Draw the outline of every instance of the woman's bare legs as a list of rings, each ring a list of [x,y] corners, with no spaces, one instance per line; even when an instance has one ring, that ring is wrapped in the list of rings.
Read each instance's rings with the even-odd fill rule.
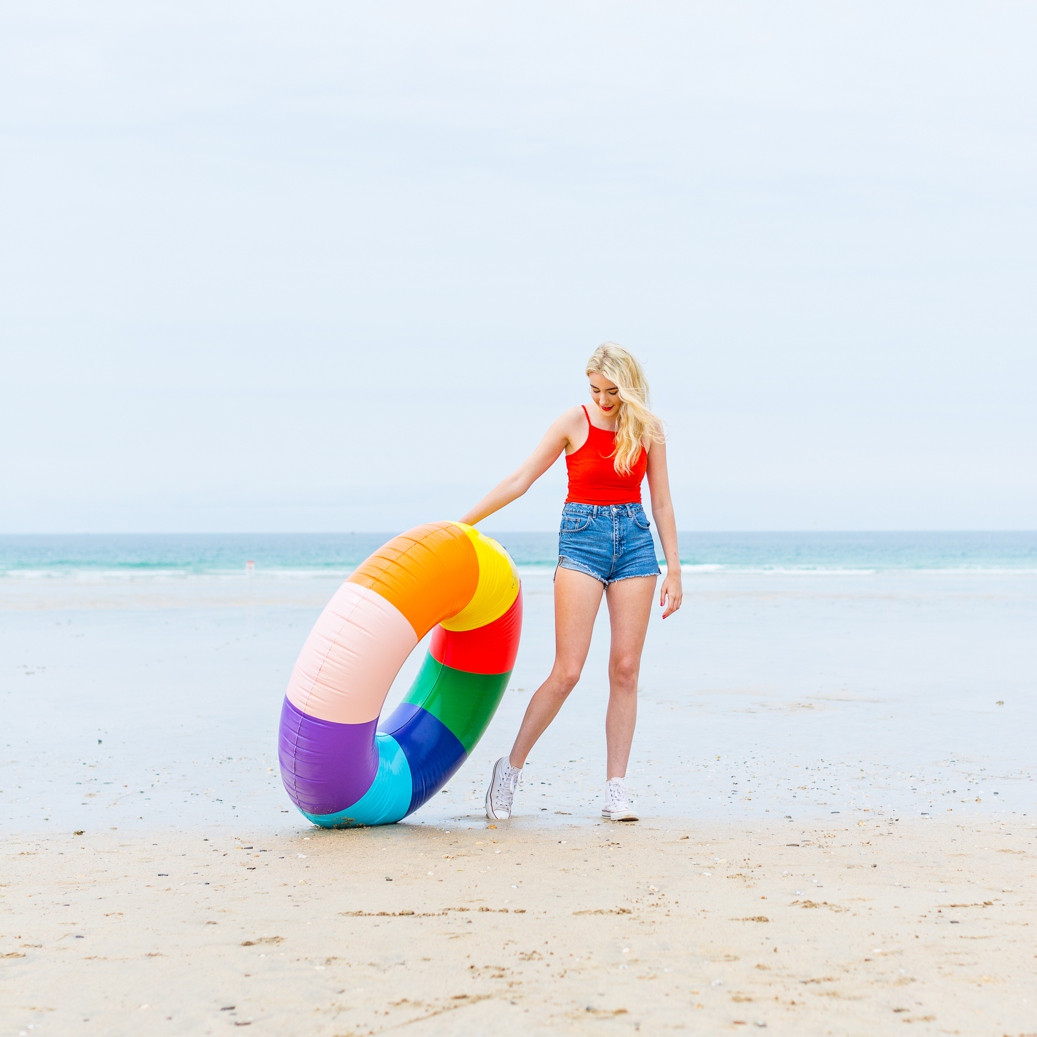
[[[510,755],[512,767],[521,768],[533,746],[557,714],[561,706],[578,681],[590,646],[594,622],[602,597],[603,583],[584,573],[560,567],[556,570],[554,589],[555,612],[556,656],[552,672],[530,700]]]
[[[657,576],[624,579],[610,585],[606,591],[611,630],[611,643],[609,663],[610,696],[606,716],[607,778],[625,777],[636,720],[638,679],[641,656],[655,593]]]

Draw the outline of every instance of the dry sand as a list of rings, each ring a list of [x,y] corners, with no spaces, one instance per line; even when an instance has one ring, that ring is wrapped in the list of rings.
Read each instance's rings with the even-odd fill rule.
[[[794,1035],[964,1034],[1018,1037],[1037,1034],[1037,830],[1031,820],[919,821],[872,820],[828,826],[724,822],[694,829],[673,823],[542,825],[529,816],[506,824],[445,829],[414,825],[350,832],[288,831],[279,834],[113,831],[10,838],[5,842],[0,890],[0,1032],[14,1034],[211,1034],[242,1028],[271,1035],[608,1033],[684,1031],[704,1034],[755,1031]]]

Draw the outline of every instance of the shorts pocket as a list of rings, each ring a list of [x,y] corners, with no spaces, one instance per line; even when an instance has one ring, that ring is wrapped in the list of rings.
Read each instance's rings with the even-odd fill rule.
[[[563,514],[560,527],[560,534],[583,532],[590,526],[592,518],[591,514],[576,514]]]
[[[648,530],[652,527],[650,521],[644,511],[639,508],[632,511],[633,520],[637,527],[643,530]]]

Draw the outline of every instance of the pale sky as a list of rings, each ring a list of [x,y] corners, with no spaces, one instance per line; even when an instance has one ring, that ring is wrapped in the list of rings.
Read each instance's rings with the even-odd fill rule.
[[[558,412],[584,399],[584,360],[603,339],[621,341],[644,360],[667,431],[680,529],[1035,529],[1037,509],[1037,6],[1025,3],[343,3],[34,3],[0,5],[0,532],[393,530],[462,513],[526,455]],[[565,483],[557,467],[528,496],[485,524],[488,529],[554,529]]]

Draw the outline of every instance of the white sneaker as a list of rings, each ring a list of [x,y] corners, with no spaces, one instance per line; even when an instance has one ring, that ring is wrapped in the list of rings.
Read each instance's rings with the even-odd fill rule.
[[[511,765],[508,757],[502,757],[495,763],[491,780],[485,799],[485,811],[488,819],[500,820],[510,818],[512,810],[514,794],[521,779],[522,770]]]
[[[633,808],[629,792],[623,778],[614,778],[608,780],[606,787],[606,801],[602,809],[602,818],[613,821],[637,821],[638,817]]]

